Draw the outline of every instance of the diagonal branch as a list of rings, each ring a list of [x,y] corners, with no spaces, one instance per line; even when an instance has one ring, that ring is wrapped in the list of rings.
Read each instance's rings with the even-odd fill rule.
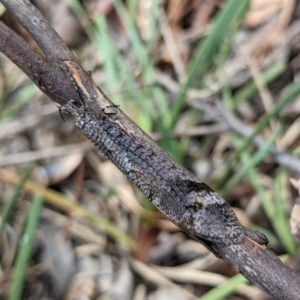
[[[31,4],[29,0],[3,0],[2,3],[5,7],[16,20],[22,24],[31,35],[44,52],[46,56],[49,60],[59,61],[70,60],[75,60],[75,56],[73,54],[65,44],[60,37],[51,26],[48,22],[36,8]]]
[[[68,99],[78,99],[78,94],[74,88],[74,86],[65,73],[61,69],[58,64],[50,63],[41,55],[38,53],[19,36],[14,31],[9,28],[0,20],[0,51],[4,54],[29,76],[29,78],[48,96],[54,101],[60,104],[65,104]]]
[[[250,281],[278,299],[299,299],[300,289],[300,276],[281,262],[267,246],[266,238],[261,234],[247,230],[241,226],[228,203],[192,174],[174,161],[146,134],[109,100],[95,84],[89,74],[75,61],[74,57],[54,31],[37,10],[26,0],[21,1],[13,0],[1,0],[11,13],[24,25],[44,51],[51,64],[24,44],[25,43],[2,24],[0,28],[0,50],[20,67],[42,90],[54,100],[62,104],[61,110],[74,116],[77,127],[139,188],[152,203],[172,221],[217,255],[235,266]],[[60,76],[59,84],[54,76]],[[66,95],[65,88],[71,93]]]

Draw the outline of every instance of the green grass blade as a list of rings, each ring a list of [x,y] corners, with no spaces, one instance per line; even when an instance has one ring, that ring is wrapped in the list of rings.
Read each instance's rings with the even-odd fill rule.
[[[97,213],[90,211],[84,206],[73,201],[59,192],[29,180],[23,185],[23,190],[28,193],[43,195],[45,202],[55,207],[68,213],[75,214],[84,218],[90,221],[97,226],[102,230],[106,232],[108,236],[117,241],[125,243],[130,249],[135,249],[136,246],[134,241],[115,224],[111,222],[101,215]],[[17,185],[20,180],[19,176],[18,176],[12,172],[9,172],[3,177],[0,171],[0,180],[12,184]]]
[[[74,14],[84,29],[87,35],[91,42],[95,39],[95,34],[94,36],[93,28],[88,16],[87,15],[79,0],[66,0],[66,2],[68,6]]]
[[[123,85],[128,86],[128,96],[126,99],[126,105],[132,112],[133,106],[133,99],[139,104],[142,109],[135,120],[146,132],[150,132],[152,129],[153,109],[149,100],[147,102],[147,97],[141,92],[132,74],[127,70],[129,69],[124,60],[124,59],[109,35],[107,20],[103,17],[96,15],[93,18],[93,23],[90,22],[79,1],[72,1],[68,0],[68,4],[76,16],[83,26],[91,41],[94,42],[100,54],[105,58],[103,61],[103,65],[105,73],[106,85],[110,94],[114,94],[113,101],[124,108],[125,107],[123,98],[119,93]],[[135,26],[130,19],[128,15],[127,17],[130,21],[130,28]]]
[[[160,115],[166,116],[167,101],[164,95],[159,91],[157,86],[155,92],[149,89],[140,89],[134,78],[129,69],[133,67],[128,67],[122,55],[109,35],[109,27],[105,18],[95,14],[93,17],[93,22],[89,24],[84,20],[88,19],[79,2],[67,0],[69,5],[76,16],[80,20],[92,42],[95,42],[99,52],[104,57],[103,64],[105,73],[106,85],[110,94],[114,94],[113,100],[117,104],[121,105],[125,112],[129,113],[133,111],[137,112],[133,117],[140,127],[147,132],[153,131],[153,122],[156,117],[156,110],[153,103],[155,101],[156,107]],[[153,81],[154,72],[151,60],[146,49],[150,45],[144,45],[139,35],[137,26],[122,2],[116,1],[114,4],[121,21],[125,28],[137,60],[141,76],[145,84]],[[155,0],[151,6],[152,11],[156,13],[151,19],[152,25],[157,23],[159,5],[157,0]],[[120,91],[122,90],[122,86],[127,86],[127,92],[120,95]],[[152,28],[152,35],[157,33],[157,26]],[[136,3],[133,0],[130,5],[134,11]],[[141,109],[136,106],[137,102]]]
[[[131,75],[121,55],[116,48],[108,34],[108,26],[105,18],[100,17],[94,17],[94,23],[96,27],[97,36],[99,36],[98,41],[99,48],[102,49],[103,54],[106,58],[104,62],[104,68],[107,74],[107,85],[113,93],[121,88],[120,82],[124,82],[128,89],[128,97],[125,99],[135,99],[142,109],[139,113],[138,117],[135,121],[147,132],[150,132],[152,128],[153,112],[150,101],[147,101],[147,97],[141,92],[137,84],[134,79]],[[114,96],[114,101],[118,101],[117,104],[123,104],[122,98],[120,94]],[[127,101],[126,106],[133,108],[133,102]]]
[[[280,176],[277,176],[275,183],[275,194],[274,201],[271,197],[270,194],[266,192],[265,188],[263,187],[261,178],[259,173],[253,168],[248,168],[248,177],[251,183],[255,189],[258,196],[261,202],[263,208],[275,231],[277,235],[280,239],[285,248],[289,251],[290,254],[294,254],[296,249],[293,241],[290,235],[288,222],[282,202],[282,190],[280,180]],[[241,160],[244,165],[247,166],[249,158],[249,156],[245,151],[241,156]],[[241,143],[240,139],[237,143]]]
[[[157,29],[159,25],[159,15],[160,1],[158,0],[152,0],[151,3],[151,7],[150,14],[149,18],[150,18],[148,29],[148,34],[146,44],[147,42],[147,48],[150,52],[155,45],[158,38],[159,40],[159,32]]]
[[[22,242],[19,248],[15,263],[14,271],[13,272],[12,283],[10,289],[9,300],[17,300],[21,299],[25,276],[31,253],[38,224],[43,203],[43,198],[37,194],[33,199],[32,206],[27,219],[27,222],[24,233],[23,232]]]
[[[253,96],[257,91],[257,86],[253,79],[251,82],[245,85],[239,90],[236,93],[233,98],[232,105],[233,106],[229,109],[235,109],[241,102],[246,100]],[[262,81],[265,85],[273,81],[274,80],[286,70],[287,66],[287,65],[282,62],[279,62],[274,65],[273,65],[268,69],[261,74]]]
[[[278,116],[285,106],[291,102],[300,92],[300,81],[299,79],[293,83],[287,90],[278,100],[274,105],[272,110],[261,117],[252,133],[248,137],[244,139],[243,143],[238,147],[237,147],[235,152],[228,160],[225,168],[222,174],[214,184],[214,189],[219,189],[222,185],[224,181],[228,178],[231,171],[234,165],[237,161],[241,153],[243,153],[246,148],[251,145],[256,136],[269,124],[270,120]]]
[[[229,0],[223,10],[221,10],[216,19],[212,30],[202,43],[200,43],[194,53],[189,66],[187,78],[181,90],[175,100],[171,113],[171,120],[169,125],[168,123],[168,128],[172,128],[174,123],[175,123],[184,103],[186,97],[186,93],[191,84],[197,80],[197,87],[202,80],[205,74],[214,63],[214,59],[220,48],[231,26],[234,26],[237,22],[242,20],[244,14],[248,8],[249,1],[243,1]]]
[[[282,127],[278,124],[274,130],[271,137],[267,140],[264,146],[258,150],[255,154],[251,156],[249,154],[249,159],[244,165],[241,170],[240,170],[233,176],[230,179],[226,184],[226,185],[222,190],[223,193],[226,194],[230,192],[236,185],[244,179],[248,172],[249,168],[253,168],[260,164],[263,160],[268,154],[269,152],[273,147],[277,138],[278,138],[281,133],[282,129]]]
[[[261,177],[259,173],[254,169],[250,169],[248,172],[248,177],[251,183],[255,189],[256,193],[258,196],[261,202],[263,208],[268,217],[268,218],[272,223],[274,213],[275,213],[274,205],[271,200],[262,183]],[[248,158],[247,153],[244,153],[241,157],[242,162],[248,163],[247,162]]]
[[[32,170],[32,168],[28,169],[30,170],[25,171],[25,173],[21,179],[19,183],[15,188],[14,194],[12,195],[11,199],[6,202],[4,206],[3,210],[1,214],[0,227],[0,236],[1,236],[5,225],[10,216],[17,201],[20,193],[24,184],[29,176]]]
[[[24,105],[26,103],[35,95],[38,90],[37,86],[31,82],[27,82],[29,83],[27,84],[20,89],[16,94],[15,92],[13,99],[8,106],[6,112],[1,113],[0,123],[4,123],[10,120],[20,111],[20,107]]]
[[[136,56],[138,62],[142,69],[144,75],[146,75],[146,79],[150,74],[150,78],[147,79],[151,79],[153,75],[153,71],[149,56],[146,51],[144,46],[138,33],[138,31],[134,23],[130,17],[122,2],[120,0],[116,0],[113,2],[116,10],[121,21],[127,32],[133,48],[133,50]]]
[[[103,61],[103,65],[106,76],[105,78],[107,85],[112,93],[120,89],[120,82],[116,65],[115,60],[116,56],[119,55],[109,36],[108,30],[108,26],[105,18],[101,16],[94,16],[93,21],[95,26],[95,30],[94,34],[96,39],[95,40],[97,46],[105,58]]]
[[[223,299],[228,296],[232,294],[240,284],[243,284],[248,283],[248,280],[240,274],[239,274],[229,279],[224,283],[217,286],[208,292],[203,296],[199,299],[204,300],[218,300]]]
[[[146,46],[143,42],[139,34],[138,29],[135,23],[131,18],[122,1],[116,0],[114,2],[114,6],[119,17],[128,35],[129,40],[136,58],[139,71],[143,80],[143,84],[147,85],[148,84],[153,82],[154,78],[154,74],[153,62],[147,52]],[[146,131],[152,130],[151,125],[154,118],[154,114],[155,110],[153,106],[153,100],[156,101],[156,98],[152,94],[150,90],[144,90],[143,97],[138,97],[136,98],[140,103],[143,109],[143,115],[139,115],[138,121],[139,125]],[[124,79],[128,80],[127,79],[128,75],[128,67],[124,74]]]
[[[284,202],[283,198],[284,196],[282,192],[282,186],[283,172],[283,168],[280,168],[275,180],[275,189],[274,198],[275,206],[274,219],[272,223],[276,226],[276,231],[281,241],[288,253],[292,255],[295,254],[296,250],[296,246],[294,241],[291,236],[289,222],[286,214],[286,210],[284,206]]]
[[[138,0],[126,0],[127,6],[128,6],[129,14],[132,20],[134,20],[134,24],[135,23],[137,22],[138,12],[138,4],[139,6]]]
[[[249,1],[240,1],[230,0],[226,1],[226,5],[222,11],[221,9],[215,20],[212,31],[210,33],[203,42],[199,45],[194,54],[191,61],[190,66],[191,77],[190,80],[195,80],[194,84],[198,86],[206,72],[213,66],[216,56],[222,47],[224,43],[224,39],[228,37],[228,33],[232,34],[232,28],[237,29],[237,24],[240,23],[245,13],[248,9]]]

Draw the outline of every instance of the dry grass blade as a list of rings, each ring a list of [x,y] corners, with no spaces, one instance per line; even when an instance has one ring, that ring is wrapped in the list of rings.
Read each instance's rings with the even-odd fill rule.
[[[123,242],[133,250],[135,246],[135,242],[114,225],[100,216],[94,213],[90,212],[85,208],[81,205],[78,204],[58,193],[53,190],[48,189],[38,184],[34,183],[28,180],[23,187],[24,191],[31,193],[38,193],[44,197],[44,201],[75,216],[81,216],[94,223],[110,235],[118,240],[118,241]],[[8,170],[5,171],[1,170],[0,173],[0,180],[12,184],[17,184],[19,178],[17,174]]]

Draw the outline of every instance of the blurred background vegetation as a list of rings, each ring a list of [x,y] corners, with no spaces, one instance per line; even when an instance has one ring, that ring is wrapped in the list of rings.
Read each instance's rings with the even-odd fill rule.
[[[263,232],[268,236],[271,245],[289,266],[299,271],[300,203],[298,198],[300,166],[300,90],[299,71],[300,1],[290,0],[273,1],[197,0],[176,1],[116,0],[41,0],[33,2],[72,49],[85,69],[90,70],[97,85],[145,131],[153,137],[173,158],[193,172],[225,198],[234,209],[243,225]],[[199,244],[193,241],[154,209],[114,166],[95,150],[76,129],[71,116],[62,121],[57,109],[20,70],[1,54],[0,59],[0,162],[1,245],[0,299],[195,299],[270,299],[265,294],[249,284],[233,267],[215,257]],[[40,51],[33,38],[0,6],[1,19],[26,39],[36,50]]]

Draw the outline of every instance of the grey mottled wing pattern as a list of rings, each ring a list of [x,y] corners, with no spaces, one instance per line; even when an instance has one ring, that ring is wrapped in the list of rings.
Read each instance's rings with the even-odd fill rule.
[[[244,238],[244,230],[232,209],[227,202],[203,182],[187,181],[183,182],[177,181],[176,184],[183,193],[185,190],[185,205],[186,211],[182,219],[182,224],[186,224],[188,231],[193,233],[193,235],[204,238],[211,241],[218,241],[226,243],[233,243],[237,244],[242,242]]]
[[[210,241],[219,241],[225,243],[241,243],[244,239],[244,230],[230,206],[216,193],[204,183],[198,181],[196,177],[174,161],[147,135],[138,131],[131,131],[130,122],[126,118],[124,122],[128,121],[127,126],[118,120],[114,120],[112,115],[103,112],[102,116],[95,116],[83,107],[77,107],[74,103],[70,102],[64,106],[63,111],[70,113],[75,116],[76,124],[95,145],[103,153],[135,184],[152,203],[172,221],[185,231],[197,237]]]

